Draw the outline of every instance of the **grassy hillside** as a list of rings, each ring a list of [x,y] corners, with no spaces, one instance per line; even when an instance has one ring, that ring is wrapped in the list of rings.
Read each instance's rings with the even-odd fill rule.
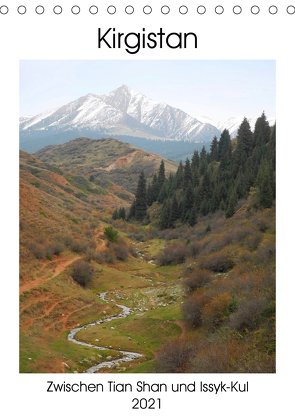
[[[69,172],[78,176],[83,176],[88,179],[92,176],[94,185],[98,186],[105,187],[110,181],[124,188],[132,193],[135,193],[139,172],[143,169],[147,178],[151,178],[153,174],[159,167],[162,159],[159,155],[145,151],[125,142],[117,139],[111,138],[96,140],[88,138],[79,138],[63,144],[48,146],[33,154],[44,163],[53,164],[62,169],[65,173]],[[164,159],[167,174],[176,172],[178,164],[172,161]]]
[[[182,331],[177,324],[166,323],[166,314],[163,310],[161,295],[168,284],[178,292],[182,292],[177,281],[177,270],[167,276],[166,268],[161,271],[140,256],[138,244],[128,238],[129,234],[139,232],[134,226],[122,222],[123,229],[119,230],[119,239],[117,243],[109,242],[103,232],[115,206],[128,206],[134,195],[109,181],[104,187],[88,180],[80,173],[76,174],[21,151],[20,156],[20,372],[81,372],[111,356],[113,360],[120,357],[119,348],[131,349],[136,345],[136,351],[146,356],[133,364],[149,361],[153,356],[153,351],[170,338],[177,336]],[[105,343],[112,347],[108,350],[100,351],[94,348],[79,346],[67,340],[68,331],[76,326],[111,316],[122,311],[115,304],[117,298],[133,310],[132,315],[124,320],[124,330],[116,332],[116,339]],[[107,327],[91,327],[91,335],[85,337],[82,331],[76,338],[100,345],[105,342],[105,333],[110,331],[111,324]],[[72,278],[82,259],[90,269],[92,276],[91,284],[86,286],[81,285]],[[177,298],[173,310],[176,319],[180,313],[180,298]],[[108,303],[97,297],[97,292],[108,291]],[[132,324],[137,324],[137,329],[132,330]],[[126,363],[124,369],[132,366]],[[152,314],[147,313],[152,308]],[[116,329],[121,325],[115,324]]]

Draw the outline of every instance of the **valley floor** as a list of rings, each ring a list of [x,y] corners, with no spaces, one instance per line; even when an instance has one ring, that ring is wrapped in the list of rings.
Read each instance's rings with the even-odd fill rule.
[[[44,263],[34,279],[20,285],[20,372],[83,372],[95,365],[105,361],[119,359],[122,355],[119,351],[131,351],[144,355],[130,362],[112,364],[110,368],[102,368],[98,372],[152,372],[156,351],[167,341],[181,334],[184,328],[181,319],[181,307],[183,292],[181,267],[157,267],[153,262],[153,256],[164,243],[157,239],[142,243],[130,241],[139,258],[130,257],[127,262],[121,262],[116,265],[100,265],[95,263],[95,286],[90,289],[81,289],[67,274],[71,264],[79,258],[69,252]],[[75,344],[66,338],[71,329],[102,319],[107,319],[121,312],[117,304],[132,308],[129,316],[81,329],[74,337],[78,340],[95,346],[106,347],[104,351]],[[107,301],[102,300],[96,295],[101,292],[107,292]],[[100,240],[100,246],[106,245]]]

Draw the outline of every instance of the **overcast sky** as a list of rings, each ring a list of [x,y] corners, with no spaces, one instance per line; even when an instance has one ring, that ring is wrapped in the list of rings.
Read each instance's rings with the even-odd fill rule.
[[[264,109],[267,116],[275,118],[275,61],[271,60],[218,60],[182,60],[174,61],[166,60],[156,61],[133,60],[113,61],[101,60],[81,61],[21,60],[20,65],[20,116],[29,115],[35,115],[49,109],[58,107],[89,93],[99,94],[108,92],[124,84],[152,99],[179,108],[194,117],[205,116],[216,121],[224,120],[230,117],[239,115],[249,117],[259,116]]]

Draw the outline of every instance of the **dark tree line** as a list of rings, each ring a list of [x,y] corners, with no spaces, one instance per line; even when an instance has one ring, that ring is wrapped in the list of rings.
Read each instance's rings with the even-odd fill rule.
[[[115,220],[119,219],[126,220],[126,212],[124,207],[120,207],[119,210],[116,208],[112,215],[112,219]]]
[[[208,153],[204,146],[200,153],[196,150],[191,159],[187,158],[184,164],[180,162],[177,172],[169,175],[168,180],[165,175],[165,168],[163,159],[157,174],[155,173],[151,182],[147,186],[144,172],[140,174],[135,198],[127,218],[142,221],[147,218],[147,208],[157,201],[162,204],[159,225],[161,229],[173,228],[178,220],[192,226],[196,224],[198,215],[205,215],[221,210],[225,211],[225,216],[230,217],[234,214],[238,200],[247,197],[251,187],[255,186],[259,188],[260,205],[265,208],[271,207],[275,196],[275,163],[276,125],[271,129],[264,113],[256,121],[254,132],[253,134],[248,121],[245,117],[239,128],[236,141],[231,141],[230,134],[226,129],[222,132],[219,141],[214,136]]]

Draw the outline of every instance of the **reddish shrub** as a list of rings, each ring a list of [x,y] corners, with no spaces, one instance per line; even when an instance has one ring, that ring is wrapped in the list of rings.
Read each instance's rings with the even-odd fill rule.
[[[213,253],[209,255],[205,256],[201,259],[199,264],[200,268],[209,270],[215,272],[225,272],[231,269],[234,265],[233,256],[234,258],[235,251],[231,251],[231,248],[225,248],[217,253]]]
[[[98,254],[98,257],[101,263],[108,264],[115,264],[115,258],[114,254],[113,254],[108,250],[106,250]]]
[[[51,256],[52,255],[60,255],[61,252],[64,251],[64,244],[61,242],[60,242],[54,241],[56,242],[51,242],[46,248],[46,254]]]
[[[193,345],[188,341],[177,338],[165,344],[160,350],[158,354],[156,366],[157,372],[168,373],[182,373],[186,371],[186,368],[193,350]]]
[[[175,265],[184,263],[189,254],[189,250],[187,247],[183,246],[179,246],[173,245],[175,246],[169,246],[167,247],[158,254],[156,255],[156,259],[161,266],[166,265]]]
[[[193,373],[275,373],[275,356],[260,352],[253,347],[253,349],[243,341],[239,341],[236,339],[225,339],[223,338],[212,343],[208,341],[204,342],[198,346],[198,350],[195,350],[193,356],[190,360],[190,364],[188,372]]]
[[[188,292],[191,293],[198,289],[203,287],[210,283],[213,277],[213,273],[209,271],[204,269],[194,269],[189,275],[186,279],[185,278],[184,284]]]
[[[267,264],[271,261],[275,261],[276,248],[275,243],[275,238],[276,237],[267,235],[263,240],[259,246],[257,250],[256,256],[258,257],[258,260],[263,262]]]
[[[228,305],[230,301],[230,293],[224,293],[212,298],[208,304],[206,304],[202,310],[202,321],[203,325],[210,327],[215,327],[220,325],[224,320]]]
[[[114,247],[114,249],[117,260],[122,261],[126,261],[128,257],[128,253],[125,247],[118,245]]]
[[[202,290],[198,289],[198,290],[188,297],[182,306],[182,310],[183,316],[186,321],[190,327],[199,327],[202,323],[202,311],[205,305],[209,302],[209,298],[204,293]]]
[[[247,348],[235,340],[223,340],[212,343],[204,343],[199,348],[191,362],[192,366],[190,372],[199,373],[231,373],[239,371],[237,363],[241,358],[246,356],[247,352]]]
[[[210,254],[221,250],[232,242],[233,238],[231,233],[223,233],[219,234],[211,234],[200,242],[200,251],[204,254]]]
[[[37,259],[40,259],[45,257],[46,255],[46,246],[37,242],[33,242],[29,244],[29,248]]]
[[[74,280],[83,287],[85,287],[91,283],[92,282],[93,272],[94,271],[92,265],[85,261],[81,260],[76,260],[72,265],[72,270],[71,275]]]
[[[230,327],[235,329],[239,331],[253,330],[257,327],[261,320],[261,315],[263,311],[267,308],[268,304],[267,300],[265,298],[259,299],[261,298],[255,298],[251,300],[246,300],[239,302],[237,311],[231,315],[229,323]]]

